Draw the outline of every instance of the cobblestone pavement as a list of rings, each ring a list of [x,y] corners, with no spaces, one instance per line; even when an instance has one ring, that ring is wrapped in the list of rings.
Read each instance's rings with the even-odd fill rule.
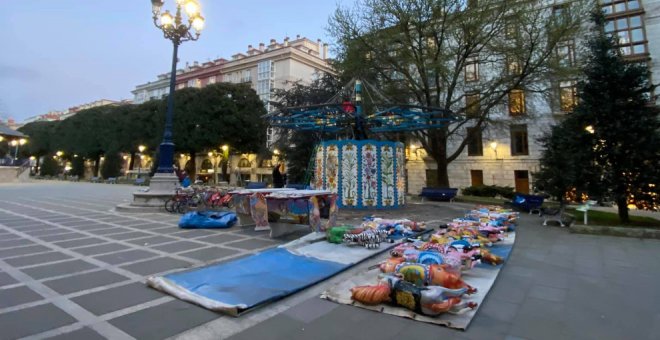
[[[235,227],[228,230],[181,230],[176,227],[178,215],[160,214],[119,214],[111,210],[115,205],[129,200],[136,187],[87,183],[37,182],[33,184],[0,185],[0,338],[119,339],[160,339],[170,337],[184,339],[217,339],[232,336],[237,339],[408,339],[445,337],[482,339],[619,338],[660,339],[660,295],[656,286],[660,278],[659,241],[568,234],[565,229],[541,227],[539,217],[523,215],[517,241],[511,257],[468,330],[462,332],[324,301],[317,296],[327,287],[378,261],[373,259],[315,286],[237,318],[214,313],[147,288],[144,284],[145,277],[244,256],[288,241],[269,239],[266,233],[257,233],[248,228]],[[412,205],[395,212],[373,212],[380,216],[404,217],[442,222],[461,215],[470,205],[442,203],[435,205]],[[366,213],[341,211],[342,220],[356,224]]]
[[[162,214],[120,214],[110,211],[115,205],[131,198],[130,194],[137,187],[88,183],[38,182],[33,184],[0,185],[0,339],[60,337],[64,339],[131,338],[144,339],[169,337],[222,316],[162,294],[145,286],[145,277],[154,274],[161,274],[242,256],[280,244],[287,240],[271,240],[266,233],[257,233],[248,228],[232,228],[228,230],[182,230],[177,227],[178,215]]]

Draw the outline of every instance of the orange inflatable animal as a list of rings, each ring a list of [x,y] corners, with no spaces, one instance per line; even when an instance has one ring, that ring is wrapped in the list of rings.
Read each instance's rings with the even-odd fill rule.
[[[444,265],[431,265],[429,269],[430,271],[430,285],[441,286],[447,288],[454,289],[467,288],[466,294],[471,294],[476,293],[477,289],[467,284],[466,282],[462,280],[459,273],[453,272],[447,270]]]

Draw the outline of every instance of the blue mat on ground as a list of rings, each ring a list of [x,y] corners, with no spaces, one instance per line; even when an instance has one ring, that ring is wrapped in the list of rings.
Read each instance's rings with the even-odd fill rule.
[[[239,259],[192,270],[158,277],[151,277],[146,280],[148,285],[183,300],[197,304],[208,309],[237,316],[258,306],[287,296],[326,279],[362,261],[385,251],[395,245],[394,243],[383,243],[379,249],[367,249],[363,247],[348,247],[322,241],[302,245],[293,249],[283,247],[271,249]]]

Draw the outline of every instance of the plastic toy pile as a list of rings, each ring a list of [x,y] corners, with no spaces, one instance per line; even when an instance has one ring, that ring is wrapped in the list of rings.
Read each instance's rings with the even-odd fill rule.
[[[476,293],[477,289],[465,282],[463,276],[471,271],[479,262],[496,266],[504,262],[503,258],[489,252],[487,248],[505,239],[508,232],[514,230],[518,214],[509,210],[505,210],[499,207],[482,206],[467,213],[464,218],[455,219],[427,238],[400,244],[390,251],[391,257],[379,264],[380,273],[378,285],[358,286],[351,289],[352,299],[367,305],[375,305],[385,302],[404,307],[424,315],[434,316],[442,313],[461,314],[477,307],[475,302],[463,301],[465,296]]]
[[[380,243],[388,241],[393,243],[393,240],[412,236],[425,229],[425,224],[405,219],[400,219],[394,220],[371,217],[366,217],[359,227],[347,226],[340,226],[332,228],[327,231],[327,240],[332,243],[343,243],[347,245],[358,245],[371,249],[380,247]]]

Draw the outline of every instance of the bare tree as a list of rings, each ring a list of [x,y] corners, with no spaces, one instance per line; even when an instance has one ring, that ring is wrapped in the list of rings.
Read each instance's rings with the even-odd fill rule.
[[[557,53],[559,47],[572,39],[581,31],[583,22],[593,7],[591,1],[577,1],[554,6],[551,1],[511,0],[477,1],[451,0],[360,0],[350,7],[338,7],[330,22],[330,32],[338,39],[337,54],[344,75],[359,76],[375,83],[394,100],[453,110],[462,120],[444,128],[415,132],[415,136],[437,164],[437,182],[439,186],[449,187],[447,166],[463,152],[471,137],[463,131],[469,126],[482,131],[492,123],[505,103],[514,106],[508,110],[516,115],[525,115],[524,107],[517,108],[519,96],[527,93],[544,93],[551,89],[549,80],[566,71],[562,59],[568,57]],[[517,96],[508,96],[513,91]]]

